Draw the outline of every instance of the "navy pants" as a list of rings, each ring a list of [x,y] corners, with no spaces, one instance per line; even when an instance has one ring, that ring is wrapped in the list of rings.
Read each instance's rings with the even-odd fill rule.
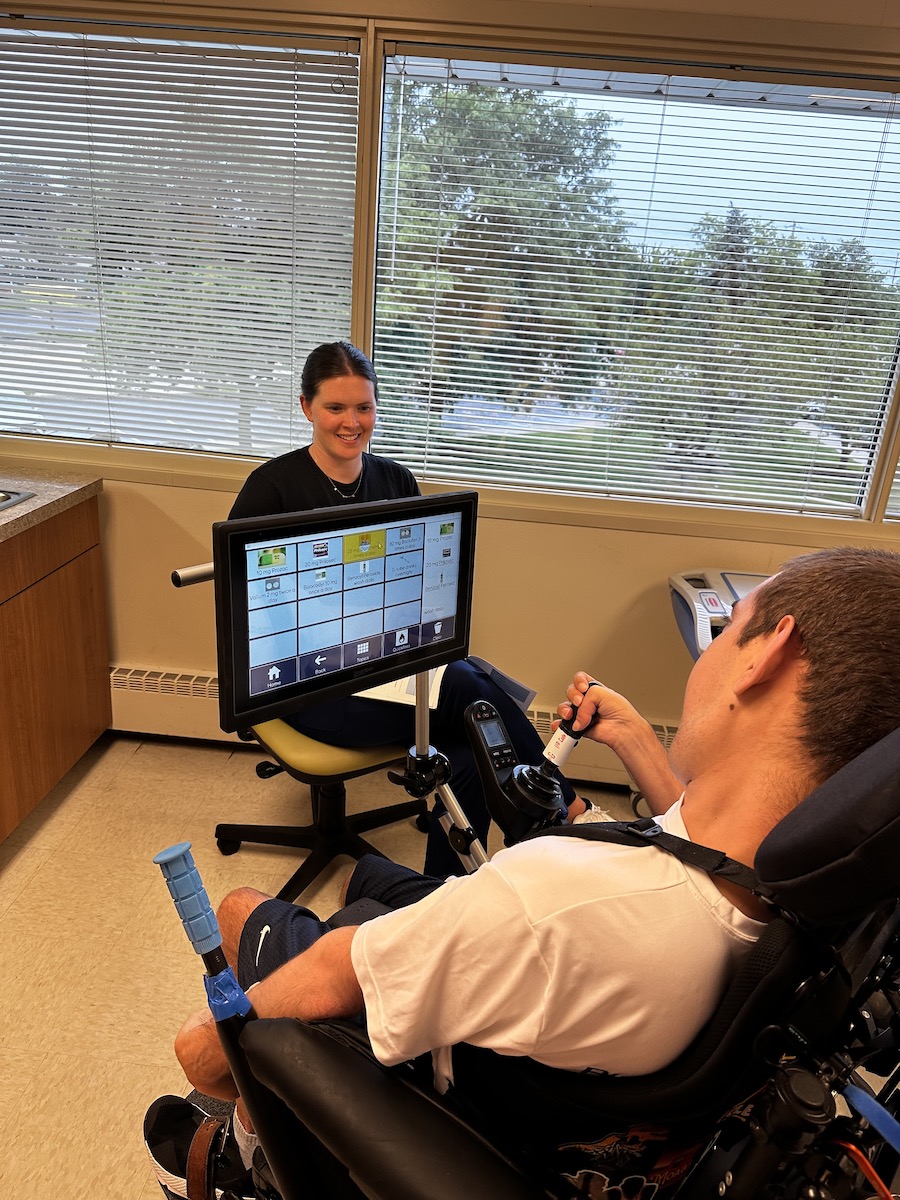
[[[466,659],[449,664],[442,681],[437,707],[430,712],[429,736],[432,745],[449,759],[451,771],[450,787],[483,844],[486,840],[489,818],[479,777],[463,721],[464,710],[474,701],[484,699],[493,704],[505,724],[519,762],[528,765],[539,764],[544,747],[534,727],[516,703],[481,670]],[[356,696],[321,704],[312,709],[285,718],[298,731],[333,746],[361,748],[395,742],[412,746],[415,740],[415,708]],[[462,873],[460,861],[451,848],[438,818],[444,807],[439,805],[432,814],[424,865],[425,875],[443,876]],[[561,779],[564,802],[568,805],[576,794],[567,781]]]

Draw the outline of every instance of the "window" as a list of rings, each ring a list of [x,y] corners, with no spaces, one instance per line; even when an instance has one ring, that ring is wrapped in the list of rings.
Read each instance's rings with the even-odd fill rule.
[[[751,81],[745,71],[708,69],[702,78],[650,73],[623,63],[614,70],[588,69],[562,58],[555,66],[430,56],[420,47],[392,46],[386,69],[375,309],[375,354],[384,393],[378,446],[427,476],[553,491],[852,516],[864,513],[893,382],[900,325],[900,135],[892,94],[802,82]]]
[[[12,27],[0,34],[0,426],[10,432],[269,456],[295,445],[300,368],[311,347],[349,332],[358,99],[358,56],[356,43],[189,35],[43,32]]]

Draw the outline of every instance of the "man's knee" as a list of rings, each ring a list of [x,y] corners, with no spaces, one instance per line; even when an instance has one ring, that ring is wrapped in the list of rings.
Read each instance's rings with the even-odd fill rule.
[[[252,912],[271,897],[267,894],[250,887],[242,887],[229,892],[221,902],[217,910],[217,918],[223,939],[227,943],[237,945],[244,925]]]

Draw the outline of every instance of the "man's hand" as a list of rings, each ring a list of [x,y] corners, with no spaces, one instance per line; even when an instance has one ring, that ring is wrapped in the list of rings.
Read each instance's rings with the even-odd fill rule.
[[[594,676],[579,670],[566,690],[567,701],[557,707],[560,717],[571,721],[573,730],[594,741],[608,746],[620,759],[654,813],[664,813],[678,798],[683,788],[669,768],[665,751],[649,724],[626,698],[596,680]]]
[[[571,720],[574,732],[582,732],[592,740],[608,745],[618,753],[616,743],[623,733],[628,733],[643,721],[630,702],[624,697],[595,680],[593,676],[578,670],[566,691],[567,701],[559,705],[557,710],[561,718]]]

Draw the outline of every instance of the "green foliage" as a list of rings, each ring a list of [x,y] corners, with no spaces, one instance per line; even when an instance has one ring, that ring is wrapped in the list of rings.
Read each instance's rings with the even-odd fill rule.
[[[818,495],[823,504],[857,504],[878,434],[900,327],[900,299],[858,239],[808,241],[730,203],[726,212],[702,217],[687,248],[636,244],[616,203],[610,173],[616,148],[609,117],[551,93],[481,85],[396,82],[389,90],[383,177],[376,351],[389,393],[401,397],[407,426],[420,426],[427,411],[430,445],[451,457],[458,451],[487,478],[504,478],[528,456],[530,481],[564,487],[560,476],[583,465],[585,413],[597,412],[594,489],[624,489],[623,475],[641,474],[644,490],[703,495],[743,488],[748,499]],[[503,428],[472,436],[440,423],[458,400],[490,396]],[[527,415],[541,397],[577,411],[582,420],[563,435],[528,430]]]
[[[597,382],[600,363],[612,348],[600,330],[611,323],[617,286],[605,266],[626,250],[625,225],[611,197],[606,171],[614,151],[606,113],[582,115],[573,101],[550,101],[540,92],[476,85],[448,89],[429,83],[396,84],[389,97],[389,132],[383,166],[381,225],[381,288],[378,298],[378,358],[399,362],[391,381],[401,392],[426,387],[436,404],[466,391],[473,372],[481,389],[498,389],[519,399],[554,388],[562,379],[587,391]],[[426,362],[409,356],[411,331],[434,324],[433,350]],[[583,280],[603,273],[607,286],[586,297]],[[391,271],[395,250],[402,267]]]

